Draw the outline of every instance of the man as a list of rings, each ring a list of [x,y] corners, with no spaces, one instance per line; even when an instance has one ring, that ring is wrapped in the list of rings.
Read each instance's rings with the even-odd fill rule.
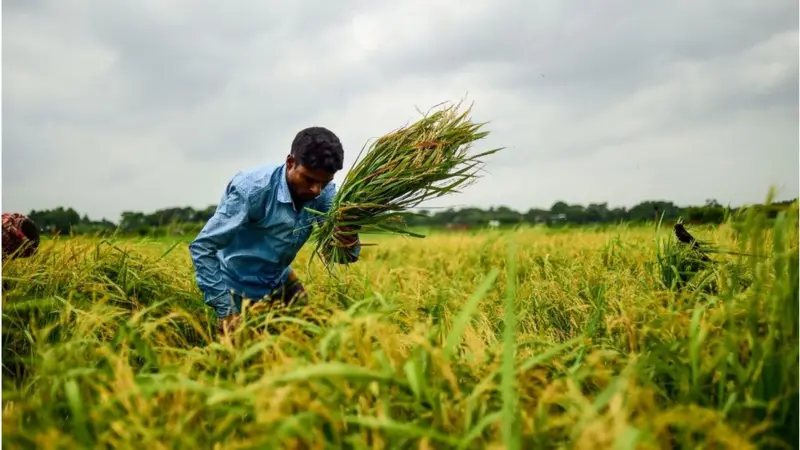
[[[287,306],[308,300],[305,289],[289,265],[310,236],[313,223],[322,219],[305,208],[326,213],[330,209],[336,188],[332,183],[335,173],[343,168],[343,148],[337,136],[328,129],[321,127],[311,127],[300,131],[293,140],[290,153],[283,164],[265,166],[236,174],[228,184],[214,215],[189,246],[198,285],[204,294],[204,302],[215,310],[223,333],[235,326],[240,314],[243,298],[257,303],[263,299]],[[338,239],[350,248],[348,260],[339,262],[348,263],[357,261],[360,251],[358,236],[349,229],[336,229]]]
[[[2,257],[4,260],[8,258],[26,258],[35,254],[38,250],[40,239],[40,234],[37,225],[29,218],[22,214],[16,213],[2,213]]]

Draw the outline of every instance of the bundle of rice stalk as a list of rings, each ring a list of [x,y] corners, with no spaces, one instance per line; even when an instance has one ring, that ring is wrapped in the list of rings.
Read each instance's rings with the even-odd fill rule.
[[[335,235],[334,230],[337,226],[363,233],[390,233],[424,237],[402,227],[402,217],[422,202],[457,192],[477,179],[482,163],[481,158],[499,151],[502,147],[472,155],[467,152],[474,142],[486,137],[489,133],[481,130],[485,123],[473,123],[468,117],[471,106],[460,112],[460,102],[423,115],[421,119],[412,124],[388,133],[362,149],[338,191],[322,223],[312,236],[313,256],[319,256],[324,263],[346,261],[346,247]]]

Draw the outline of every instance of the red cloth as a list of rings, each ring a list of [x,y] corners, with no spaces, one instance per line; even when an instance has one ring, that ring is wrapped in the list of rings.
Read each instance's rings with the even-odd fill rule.
[[[16,213],[2,213],[2,253],[4,258],[11,256],[26,257],[30,256],[35,253],[38,246],[38,236],[33,236],[29,238],[23,231],[23,224],[27,222],[34,226],[31,220],[22,214]],[[18,251],[26,242],[30,242],[22,252]]]

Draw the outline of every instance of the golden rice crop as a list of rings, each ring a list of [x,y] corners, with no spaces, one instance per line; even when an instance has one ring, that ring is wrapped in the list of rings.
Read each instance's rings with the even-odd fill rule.
[[[96,240],[84,238],[43,241],[39,255],[3,264],[3,444],[10,448],[526,448],[630,449],[717,448],[793,448],[798,441],[798,224],[796,208],[772,221],[753,214],[737,226],[693,228],[695,236],[723,247],[761,256],[714,255],[714,264],[672,282],[683,263],[670,238],[650,227],[613,226],[602,229],[560,230],[542,228],[468,233],[432,233],[424,241],[386,238],[381,246],[365,249],[361,262],[334,280],[320,264],[298,271],[311,295],[310,305],[295,315],[281,316],[266,310],[245,309],[243,322],[230,338],[214,338],[215,318],[194,283],[186,243]],[[303,266],[312,255],[306,247],[296,263]]]

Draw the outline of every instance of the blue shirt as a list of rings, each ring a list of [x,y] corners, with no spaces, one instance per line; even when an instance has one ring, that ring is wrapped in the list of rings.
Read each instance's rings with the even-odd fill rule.
[[[305,210],[306,207],[321,212],[328,212],[337,189],[333,183],[328,184],[318,197],[302,206],[299,211],[295,209],[287,181],[285,164],[259,167],[253,170],[237,173],[228,184],[213,216],[189,246],[198,285],[203,292],[205,303],[214,308],[218,317],[222,318],[233,312],[234,307],[229,293],[234,293],[255,301],[259,300],[281,286],[287,279],[291,270],[290,264],[311,235],[313,223],[322,221],[321,217]],[[357,242],[352,256],[358,258],[361,246]]]

